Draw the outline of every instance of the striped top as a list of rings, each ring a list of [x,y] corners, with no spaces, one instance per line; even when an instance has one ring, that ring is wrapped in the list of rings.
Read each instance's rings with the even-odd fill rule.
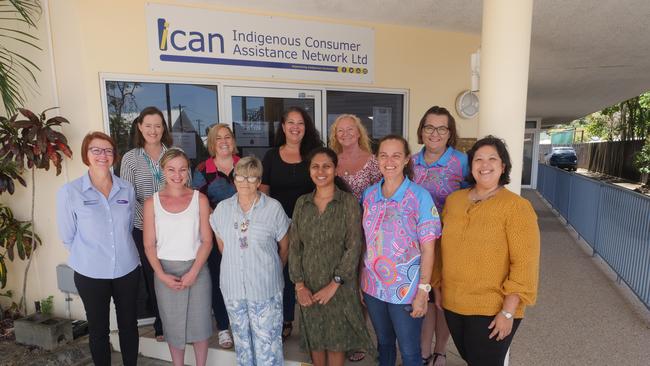
[[[279,202],[261,192],[258,200],[246,215],[242,211],[238,203],[238,194],[220,202],[210,217],[210,224],[216,235],[224,244],[220,275],[220,287],[225,300],[238,300],[259,301],[269,299],[282,291],[284,286],[283,275],[283,267],[278,252],[278,242],[287,234],[290,222]],[[246,218],[250,221],[244,230],[241,224]],[[244,240],[247,245],[240,245]]]
[[[124,154],[121,162],[120,177],[133,185],[136,195],[136,201],[134,221],[134,226],[142,231],[143,227],[143,205],[144,201],[162,188],[165,179],[159,163],[160,158],[168,149],[163,145],[160,155],[156,161],[151,160],[144,150],[144,148],[135,148]]]

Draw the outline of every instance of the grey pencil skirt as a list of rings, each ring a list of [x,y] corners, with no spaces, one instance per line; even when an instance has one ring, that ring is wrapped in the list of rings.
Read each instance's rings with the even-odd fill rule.
[[[158,306],[162,322],[165,339],[173,348],[184,349],[186,344],[208,339],[212,334],[211,297],[211,281],[208,269],[204,266],[200,271],[195,283],[189,288],[179,291],[170,289],[155,276],[154,284]],[[180,277],[189,271],[195,261],[178,261],[160,260],[162,266],[165,273]]]

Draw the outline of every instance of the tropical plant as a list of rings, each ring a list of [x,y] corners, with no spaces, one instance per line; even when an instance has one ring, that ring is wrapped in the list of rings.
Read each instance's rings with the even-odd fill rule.
[[[635,154],[634,161],[635,166],[642,175],[646,181],[649,174],[650,176],[650,139],[648,139],[643,147],[639,152]],[[646,182],[641,182],[646,184],[650,184],[647,180]]]
[[[41,313],[47,315],[52,315],[54,304],[53,299],[55,298],[51,295],[46,298],[41,300],[40,301]]]
[[[25,101],[25,96],[23,88],[25,85],[34,87],[37,83],[35,73],[41,69],[33,62],[19,53],[19,49],[26,46],[35,49],[42,50],[37,44],[38,38],[24,30],[20,29],[36,27],[36,22],[42,11],[40,0],[0,0],[0,95],[7,114],[14,114]]]
[[[15,218],[12,211],[9,207],[0,204],[0,248],[2,248],[0,255],[0,288],[5,288],[7,281],[8,272],[6,265],[6,259],[13,261],[17,256],[22,260],[30,258],[37,245],[41,245],[41,240],[39,236],[33,232],[31,223],[27,221],[22,221]]]
[[[18,169],[28,168],[31,172],[31,193],[30,228],[34,231],[34,209],[36,189],[35,174],[36,169],[49,170],[50,166],[54,164],[58,176],[62,169],[63,156],[72,157],[72,153],[68,145],[66,136],[54,129],[69,121],[59,115],[48,119],[45,113],[53,108],[44,111],[37,115],[31,111],[23,108],[19,108],[20,113],[13,116],[9,119],[0,119],[0,159],[7,164],[14,163]],[[33,256],[28,255],[24,274],[22,295],[19,304],[26,314],[27,276]],[[36,236],[32,234],[29,249],[30,254],[36,247],[37,243]],[[25,119],[17,119],[22,115]]]

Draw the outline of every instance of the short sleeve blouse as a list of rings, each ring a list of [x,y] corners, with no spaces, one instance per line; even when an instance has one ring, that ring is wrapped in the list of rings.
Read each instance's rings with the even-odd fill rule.
[[[367,294],[383,301],[395,304],[411,304],[414,298],[419,284],[421,245],[426,242],[434,242],[441,234],[440,218],[430,195],[425,189],[405,178],[396,192],[389,199],[383,196],[382,189],[383,179],[366,190],[362,198],[363,212],[363,224],[366,242],[366,251],[361,276],[361,289]]]
[[[262,184],[270,186],[270,197],[279,201],[288,217],[292,217],[295,204],[298,198],[304,194],[311,192],[315,187],[310,177],[307,161],[302,161],[298,163],[286,163],[281,158],[278,147],[268,150],[263,160],[263,169]]]

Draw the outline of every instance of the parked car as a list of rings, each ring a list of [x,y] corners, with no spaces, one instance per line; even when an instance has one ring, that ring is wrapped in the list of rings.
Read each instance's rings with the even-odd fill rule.
[[[566,169],[575,171],[577,168],[577,156],[575,151],[573,147],[553,147],[551,153],[546,154],[547,164],[551,166],[555,166],[562,169]]]

